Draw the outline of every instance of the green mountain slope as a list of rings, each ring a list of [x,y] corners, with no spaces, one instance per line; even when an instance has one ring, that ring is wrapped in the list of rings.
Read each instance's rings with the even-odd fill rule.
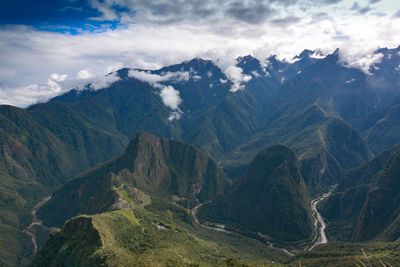
[[[398,104],[388,110],[386,114],[375,123],[371,128],[366,131],[365,136],[366,141],[370,144],[371,148],[374,152],[380,152],[390,148],[396,144],[400,142],[400,107]]]
[[[118,188],[125,186],[138,188],[148,194],[169,199],[177,199],[184,205],[190,206],[198,201],[208,201],[225,192],[231,183],[218,166],[216,162],[192,146],[181,142],[157,137],[140,131],[129,145],[123,155],[92,169],[69,182],[64,187],[52,194],[52,199],[41,208],[38,213],[39,218],[43,219],[46,225],[60,226],[68,219],[81,213],[92,214],[108,211],[119,198]]]
[[[306,183],[313,190],[319,189],[337,183],[346,169],[357,166],[370,158],[371,154],[366,144],[362,139],[360,135],[341,119],[328,117],[319,105],[314,104],[305,109],[294,111],[285,112],[276,116],[275,121],[265,128],[248,142],[240,146],[226,156],[223,165],[229,174],[239,173],[244,170],[246,165],[257,152],[259,148],[279,143],[287,144],[295,150],[301,165],[301,171]]]
[[[329,238],[339,240],[368,240],[376,238],[383,240],[392,240],[397,239],[399,235],[396,224],[397,208],[400,206],[396,199],[398,187],[396,183],[398,172],[396,168],[395,163],[400,148],[397,146],[389,150],[381,153],[370,161],[356,168],[349,170],[346,174],[342,182],[338,185],[336,192],[328,199],[321,203],[320,209],[323,216],[328,221],[327,230]],[[372,202],[375,203],[375,211],[368,210]],[[378,216],[379,212],[385,212],[388,214]],[[388,204],[386,204],[384,197],[387,197]],[[386,193],[379,194],[375,194],[383,191]]]
[[[303,239],[308,239],[312,233],[312,223],[310,205],[310,201],[304,181],[300,173],[298,162],[294,152],[288,147],[282,145],[278,145],[263,150],[257,154],[245,174],[234,183],[231,191],[225,196],[219,198],[212,202],[201,207],[199,211],[199,217],[202,221],[206,221],[226,224],[228,227],[236,229],[246,233],[260,233],[267,236],[271,241],[295,241]]]
[[[355,243],[334,242],[326,244],[320,245],[311,251],[302,252],[291,258],[287,264],[289,266],[296,266],[318,267],[322,266],[335,267],[371,266],[398,266],[400,261],[400,239],[395,242],[377,242]]]
[[[390,241],[398,238],[400,234],[400,198],[399,194],[400,186],[400,152],[396,152],[392,157],[389,162],[382,171],[376,176],[372,182],[364,204],[362,209],[355,229],[353,238],[357,240],[369,240],[375,238],[379,238]]]
[[[0,198],[1,213],[4,218],[0,226],[0,238],[5,241],[5,245],[0,252],[0,259],[8,264],[19,264],[18,261],[26,254],[24,250],[30,245],[28,236],[21,231],[30,224],[32,207],[55,187],[63,183],[69,175],[74,175],[95,163],[106,159],[106,155],[98,150],[108,150],[111,155],[124,146],[124,140],[99,129],[91,129],[88,124],[83,124],[79,114],[71,113],[63,120],[66,124],[68,119],[76,122],[75,127],[72,123],[67,127],[59,127],[51,129],[37,120],[35,112],[8,106],[0,106],[0,190],[2,194]],[[85,138],[92,139],[96,136],[101,143],[97,144],[92,143],[83,145],[78,141]],[[60,107],[53,118],[62,117],[65,112]],[[95,147],[98,155],[96,159],[90,158],[86,155],[95,155]],[[85,134],[81,133],[87,129]]]
[[[70,178],[90,167],[120,154],[128,142],[125,134],[133,134],[140,129],[145,129],[165,135],[173,135],[170,130],[171,126],[167,118],[169,111],[162,102],[159,96],[155,95],[152,88],[148,85],[137,81],[127,84],[122,81],[105,90],[93,92],[83,100],[69,103],[52,101],[44,104],[35,105],[25,110],[9,106],[0,106],[0,190],[7,193],[0,200],[3,214],[8,214],[8,218],[15,218],[12,223],[9,219],[4,221],[0,227],[0,239],[7,241],[0,254],[0,259],[8,264],[18,265],[20,259],[25,255],[23,249],[11,249],[10,246],[24,248],[29,241],[28,236],[21,233],[25,227],[30,224],[32,207],[43,198]],[[11,228],[15,233],[13,238],[3,237]],[[11,260],[4,254],[11,255]],[[10,205],[11,200],[16,204]]]
[[[52,233],[51,237],[38,253],[32,262],[32,266],[251,266],[244,263],[256,266],[273,266],[272,261],[283,261],[286,257],[283,252],[271,249],[266,244],[244,237],[233,236],[223,233],[207,230],[195,224],[188,210],[168,201],[160,201],[154,198],[150,204],[140,208],[128,208],[89,216],[83,215],[70,219],[60,231]]]

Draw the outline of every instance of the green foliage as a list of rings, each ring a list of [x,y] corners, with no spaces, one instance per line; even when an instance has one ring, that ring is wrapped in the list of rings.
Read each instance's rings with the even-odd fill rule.
[[[275,254],[266,246],[260,243],[246,244],[250,241],[239,243],[229,243],[224,235],[220,233],[213,234],[215,240],[207,240],[201,237],[202,228],[181,220],[182,211],[189,212],[173,203],[169,204],[164,201],[156,201],[146,208],[150,211],[140,209],[115,211],[89,216],[79,216],[68,221],[60,232],[53,233],[51,237],[38,253],[31,266],[151,266],[254,266],[270,266],[271,260],[265,260],[265,256],[276,258]],[[263,250],[263,256],[257,254]],[[245,246],[242,251],[238,246]]]
[[[39,218],[43,219],[46,225],[61,226],[67,219],[80,214],[94,214],[107,211],[118,199],[117,191],[127,202],[135,202],[125,189],[120,189],[122,185],[134,187],[150,195],[161,197],[171,200],[174,194],[196,202],[198,198],[203,201],[207,201],[224,192],[229,185],[229,181],[213,160],[192,146],[178,141],[163,139],[141,132],[131,142],[123,155],[108,162],[100,165],[72,180],[59,190],[53,193],[52,199],[43,206],[38,212]],[[148,204],[148,198],[142,200]]]
[[[295,109],[287,104],[278,108],[270,117],[269,122],[262,132],[256,135],[248,142],[241,145],[226,156],[222,166],[231,174],[236,174],[245,170],[245,167],[258,152],[261,148],[273,145],[279,143],[285,144],[293,148],[298,156],[301,167],[301,171],[305,181],[312,191],[318,191],[330,185],[337,183],[345,170],[357,166],[370,158],[371,154],[361,136],[347,124],[343,120],[329,117],[325,111],[317,104],[313,104],[305,108],[301,108]]]
[[[380,152],[386,150],[399,143],[400,143],[400,107],[399,105],[395,105],[388,110],[383,116],[378,119],[375,119],[375,124],[369,129],[365,131],[365,137],[371,148],[375,152]]]
[[[45,194],[45,189],[33,179],[21,180],[11,176],[0,174],[0,237],[4,245],[0,249],[0,262],[3,262],[8,265],[17,265],[21,264],[23,257],[27,255],[26,251],[31,248],[30,238],[22,232],[22,229],[29,225],[31,220],[30,213],[32,208],[36,202],[39,202],[41,196]]]
[[[398,223],[398,214],[397,210],[400,203],[398,196],[398,189],[400,186],[397,178],[400,171],[399,167],[399,147],[397,146],[389,150],[381,153],[372,160],[361,166],[348,171],[335,193],[328,199],[321,203],[320,209],[322,214],[328,222],[327,233],[330,238],[336,240],[349,240],[362,241],[374,239],[392,241],[397,238],[400,231],[400,227]]]
[[[0,250],[0,260],[9,265],[19,265],[24,254],[31,250],[29,238],[21,232],[31,222],[30,209],[42,198],[61,186],[77,173],[120,154],[130,139],[141,129],[163,137],[173,137],[190,142],[222,161],[229,173],[236,177],[245,171],[250,161],[262,148],[279,143],[287,144],[296,151],[301,167],[301,173],[312,194],[341,181],[344,171],[359,165],[371,157],[371,153],[360,135],[347,124],[358,125],[374,151],[380,151],[399,141],[398,105],[365,116],[381,107],[381,101],[372,90],[364,73],[358,70],[346,68],[338,64],[338,54],[334,53],[323,60],[318,61],[305,57],[293,64],[281,62],[272,57],[269,77],[254,78],[246,84],[246,90],[229,93],[230,82],[224,84],[219,81],[226,78],[212,62],[197,59],[159,71],[195,70],[203,74],[212,71],[212,77],[175,84],[183,100],[181,106],[184,116],[179,120],[168,121],[170,110],[150,85],[127,77],[127,69],[120,70],[121,80],[102,90],[72,91],[47,103],[35,105],[25,110],[0,105],[0,237],[5,243]],[[178,142],[143,135],[139,143],[131,143],[125,155],[86,172],[55,193],[52,200],[38,212],[48,225],[62,225],[67,218],[84,213],[95,214],[129,205],[137,208],[150,203],[145,196],[136,198],[129,189],[136,188],[155,197],[148,209],[160,213],[164,207],[174,219],[195,227],[186,210],[168,202],[165,207],[160,203],[176,196],[177,202],[186,207],[192,207],[200,201],[207,202],[228,191],[229,183],[218,164],[193,148]],[[387,226],[379,238],[391,240],[399,233],[400,219],[393,210],[398,201],[395,192],[399,188],[393,179],[376,180],[377,192],[369,191],[368,181],[381,166],[378,161],[370,170],[348,173],[346,194],[334,195],[325,207],[329,210],[329,218],[346,218],[335,228],[344,240],[354,231],[359,211],[363,209],[363,217],[357,229],[364,229],[368,223],[367,207],[362,208],[367,194],[373,210],[387,201],[394,202],[382,209],[383,220],[370,222]],[[250,196],[248,200],[258,208],[253,215],[263,214],[264,204],[275,199],[287,204],[281,208],[282,214],[289,214],[291,196],[304,191],[302,184],[297,191],[285,173],[294,173],[287,165],[275,169],[270,176],[280,177],[281,182],[272,184],[267,198],[257,202]],[[250,57],[239,63],[245,74],[251,75],[252,71],[262,71],[260,63]],[[116,217],[128,220],[132,224],[138,220],[132,214],[123,212]],[[226,211],[217,206],[213,211],[209,209],[209,216],[217,218]],[[253,227],[259,228],[257,216],[246,219]],[[358,122],[364,116],[367,122],[364,126]],[[301,227],[294,232],[307,232],[306,227]],[[280,82],[283,77],[288,79],[282,87]],[[228,260],[218,264],[237,264]],[[248,207],[247,203],[239,203],[238,207]],[[294,221],[299,220],[289,216],[286,221]],[[82,257],[78,251],[67,252]],[[210,83],[220,87],[211,89]],[[308,217],[304,212],[299,218]],[[396,177],[393,173],[384,177]],[[392,199],[385,198],[385,194],[390,195]],[[355,82],[346,84],[352,78]],[[271,210],[279,209],[273,205]]]
[[[399,241],[391,243],[330,243],[318,246],[311,251],[303,252],[291,258],[287,264],[290,266],[300,266],[314,267],[325,266],[332,267],[373,266],[398,266],[400,263],[400,245]]]
[[[400,152],[395,152],[386,167],[372,180],[371,186],[360,214],[359,220],[355,229],[354,238],[361,241],[370,240],[377,237],[389,241],[397,239],[400,232],[400,226],[398,221],[400,202],[399,190],[400,186],[399,174],[400,172]]]
[[[228,193],[225,197],[221,197],[210,203],[205,205],[199,209],[199,216],[200,220],[226,224],[245,233],[253,233],[256,237],[258,232],[266,235],[274,242],[284,242],[309,239],[312,233],[312,226],[311,211],[309,205],[310,201],[305,184],[299,171],[298,163],[294,152],[288,147],[282,145],[278,145],[263,150],[256,156],[250,165],[246,173],[233,184],[232,191]]]

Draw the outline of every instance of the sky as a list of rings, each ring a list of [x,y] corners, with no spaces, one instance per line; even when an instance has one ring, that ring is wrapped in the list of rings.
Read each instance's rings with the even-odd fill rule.
[[[93,82],[95,89],[103,88],[117,79],[115,75],[104,76],[123,67],[154,69],[198,57],[213,60],[223,70],[232,69],[238,56],[250,54],[261,60],[273,55],[290,60],[304,49],[320,49],[325,55],[340,47],[341,59],[348,65],[368,71],[368,66],[380,58],[371,54],[379,47],[395,48],[400,45],[400,1],[396,0],[199,0],[186,1],[182,0],[43,0],[39,1],[23,0],[6,0],[1,3],[0,16],[0,103],[25,107],[34,103],[45,101],[74,87]]]

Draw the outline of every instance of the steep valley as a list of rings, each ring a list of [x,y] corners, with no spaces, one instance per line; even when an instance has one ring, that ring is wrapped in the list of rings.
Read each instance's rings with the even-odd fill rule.
[[[400,160],[398,126],[398,84],[400,73],[393,70],[400,62],[400,48],[380,49],[373,53],[382,53],[382,60],[367,72],[342,64],[340,49],[323,57],[314,57],[314,51],[305,50],[292,61],[282,60],[273,55],[263,62],[250,55],[237,58],[235,66],[249,77],[240,90],[232,92],[235,82],[214,61],[197,58],[156,70],[148,70],[124,68],[112,73],[118,80],[96,91],[88,85],[83,89],[75,88],[44,103],[36,104],[24,109],[5,105],[0,106],[0,266],[165,266],[300,266],[350,266],[367,264],[368,260],[379,266],[395,266],[400,263],[399,247],[400,229]],[[159,88],[175,89],[181,100],[176,108],[167,105]]]

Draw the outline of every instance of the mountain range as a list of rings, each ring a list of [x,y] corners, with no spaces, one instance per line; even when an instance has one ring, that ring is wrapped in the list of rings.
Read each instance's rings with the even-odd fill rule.
[[[73,250],[66,259],[91,256],[100,247],[112,221],[121,219],[126,228],[138,216],[149,222],[151,242],[158,238],[151,218],[169,216],[162,211],[162,203],[169,203],[171,229],[180,229],[184,243],[207,250],[216,244],[195,244],[190,241],[193,234],[208,243],[207,231],[189,219],[191,210],[200,204],[197,215],[200,223],[207,221],[224,224],[231,231],[237,231],[249,247],[254,233],[260,233],[279,243],[311,239],[315,231],[309,201],[338,183],[336,191],[320,205],[321,213],[328,224],[326,230],[329,239],[340,241],[394,241],[399,237],[398,156],[396,144],[400,143],[399,126],[400,47],[393,49],[382,48],[373,53],[381,55],[381,60],[374,63],[366,72],[343,63],[340,50],[322,57],[315,51],[306,50],[288,62],[273,55],[262,62],[250,55],[238,58],[235,67],[239,69],[242,80],[234,80],[214,62],[197,58],[157,70],[123,69],[113,73],[119,79],[104,89],[92,90],[90,83],[83,89],[73,89],[44,103],[34,105],[24,109],[4,105],[0,108],[0,239],[3,244],[0,248],[0,262],[9,265],[27,264],[32,258],[33,250],[29,235],[23,232],[32,222],[32,209],[45,197],[51,195],[51,199],[37,210],[37,216],[46,226],[61,227],[68,221],[61,232],[54,233],[46,244],[47,234],[35,229],[44,237],[40,245],[47,252],[55,243],[61,246],[74,242],[67,237],[78,238],[82,227],[93,232],[92,250],[80,254]],[[276,259],[283,262],[281,252],[270,249],[261,238],[252,262],[264,251],[269,255],[277,253]],[[51,255],[67,265],[74,265],[60,256],[61,247],[54,246]],[[218,235],[225,247],[221,251],[231,256],[230,245],[223,233]],[[34,261],[52,260],[39,251]],[[244,249],[243,258],[249,261],[251,253]],[[216,265],[217,258],[212,257],[206,260]],[[109,238],[120,233],[110,232]],[[153,204],[144,205],[149,198]]]

